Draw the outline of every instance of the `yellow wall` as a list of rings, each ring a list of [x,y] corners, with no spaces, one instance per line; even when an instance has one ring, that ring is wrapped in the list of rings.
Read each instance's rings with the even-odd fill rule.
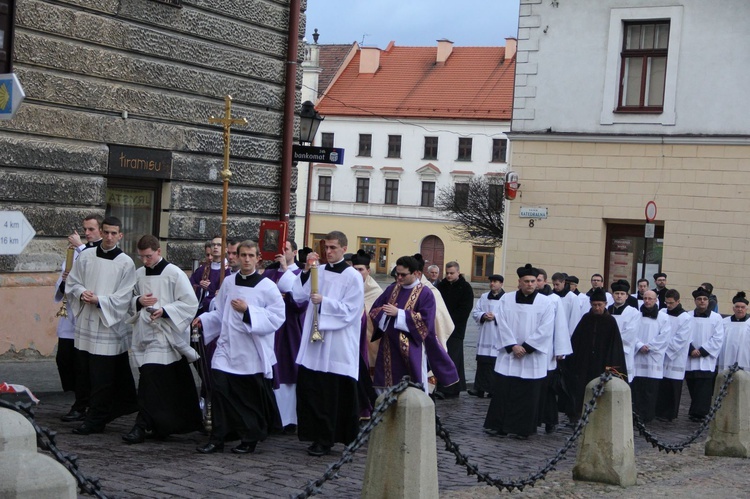
[[[43,355],[51,355],[57,343],[56,329],[57,323],[56,313],[61,305],[54,302],[54,285],[58,276],[57,273],[0,274],[0,301],[3,305],[0,309],[0,355],[12,349],[18,351],[29,348],[38,351]]]
[[[356,252],[358,248],[358,237],[373,237],[390,239],[387,267],[389,271],[398,258],[405,255],[412,255],[420,251],[420,245],[427,236],[434,235],[440,238],[445,245],[444,263],[454,260],[458,262],[462,273],[470,281],[472,258],[472,244],[458,241],[446,230],[444,222],[417,221],[353,217],[332,216],[313,214],[311,218],[310,233],[326,233],[336,229],[346,234],[349,241],[348,252]],[[496,248],[495,255],[495,272],[499,271],[501,250]]]
[[[646,202],[653,199],[658,207],[656,222],[664,222],[664,247],[662,268],[668,275],[668,287],[679,289],[687,310],[692,308],[691,292],[703,282],[712,282],[722,313],[731,313],[731,299],[738,290],[750,290],[750,253],[746,252],[750,230],[750,146],[722,145],[638,144],[536,141],[515,140],[512,144],[512,166],[520,175],[521,188],[517,199],[511,202],[506,240],[506,274],[527,262],[545,268],[549,274],[560,271],[579,276],[583,290],[588,290],[588,278],[592,273],[604,271],[606,222],[644,223]],[[548,219],[535,221],[533,229],[519,215],[520,206],[548,206]]]

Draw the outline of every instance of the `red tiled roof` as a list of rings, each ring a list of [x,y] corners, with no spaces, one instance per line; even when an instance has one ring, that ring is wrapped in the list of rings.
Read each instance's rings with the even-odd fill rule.
[[[515,57],[505,62],[505,47],[453,47],[451,54],[444,63],[436,63],[437,47],[404,47],[390,46],[388,50],[380,52],[379,69],[373,74],[359,74],[361,50],[357,52],[316,108],[323,115],[406,117],[426,117],[433,118],[510,120],[511,115],[515,65]]]
[[[325,91],[329,85],[349,53],[355,44],[328,44],[326,45],[319,45],[319,66],[321,69],[318,82],[318,88],[321,93]]]

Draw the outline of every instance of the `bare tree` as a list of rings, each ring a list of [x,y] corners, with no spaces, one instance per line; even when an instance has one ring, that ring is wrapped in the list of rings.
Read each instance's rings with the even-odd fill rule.
[[[498,246],[502,244],[504,228],[503,215],[504,210],[503,183],[490,180],[484,177],[476,176],[466,183],[457,183],[450,187],[441,188],[437,195],[434,209],[448,216],[456,224],[445,227],[455,236],[469,240],[473,243],[490,246]]]

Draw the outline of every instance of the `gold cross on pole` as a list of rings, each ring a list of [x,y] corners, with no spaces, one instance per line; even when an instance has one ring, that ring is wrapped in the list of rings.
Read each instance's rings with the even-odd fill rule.
[[[233,119],[231,116],[231,105],[232,99],[230,95],[225,95],[225,114],[223,118],[209,117],[209,124],[218,124],[223,126],[223,153],[224,157],[223,168],[221,174],[223,181],[223,199],[221,228],[222,248],[221,252],[222,256],[221,260],[220,281],[220,286],[223,281],[225,273],[225,261],[227,234],[228,202],[228,186],[231,175],[229,168],[230,146],[230,130],[232,125],[247,125],[247,118]]]

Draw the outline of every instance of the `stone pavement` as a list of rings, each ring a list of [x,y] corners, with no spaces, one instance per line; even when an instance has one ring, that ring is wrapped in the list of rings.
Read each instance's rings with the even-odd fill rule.
[[[69,432],[75,423],[61,423],[57,417],[66,412],[72,400],[71,394],[55,393],[38,393],[41,402],[36,410],[38,423],[58,431],[57,445],[65,451],[79,455],[79,465],[84,474],[101,478],[103,492],[109,496],[162,498],[243,497],[261,498],[287,497],[300,491],[300,487],[323,474],[328,466],[341,456],[342,446],[337,444],[331,456],[312,458],[305,453],[306,444],[299,442],[295,436],[277,435],[260,444],[254,455],[238,456],[228,452],[206,456],[198,454],[193,449],[207,439],[198,433],[175,436],[166,441],[148,441],[144,444],[128,446],[119,437],[129,430],[134,420],[133,416],[123,417],[107,426],[106,433],[82,437]],[[529,497],[705,497],[709,494],[719,497],[746,497],[750,481],[745,459],[703,457],[704,437],[680,455],[660,453],[636,435],[635,445],[639,485],[629,488],[572,481],[575,448],[544,481],[519,493]],[[481,429],[489,400],[470,397],[462,393],[461,398],[437,402],[437,412],[451,436],[481,469],[502,478],[520,478],[536,472],[562,445],[571,432],[565,428],[552,435],[537,434],[526,441],[486,436]],[[438,469],[441,497],[452,498],[496,497],[507,493],[479,484],[461,469],[438,441]],[[339,473],[339,477],[322,486],[322,497],[353,497],[359,495],[364,472],[366,452],[366,446]],[[683,417],[671,424],[654,422],[651,429],[663,440],[674,442],[683,440],[698,426]],[[689,399],[685,392],[683,402]]]

